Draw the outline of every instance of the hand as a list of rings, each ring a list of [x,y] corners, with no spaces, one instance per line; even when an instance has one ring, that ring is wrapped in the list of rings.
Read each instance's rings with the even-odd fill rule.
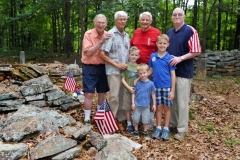
[[[133,94],[135,93],[134,87],[129,87],[128,89],[132,95]]]
[[[168,100],[172,101],[174,98],[174,92],[171,91],[168,97]]]
[[[135,87],[137,83],[140,78],[138,78],[134,80],[134,85]]]
[[[155,103],[152,107],[152,112],[156,112],[156,106]]]
[[[117,68],[121,70],[123,70],[127,69],[127,64],[123,63],[119,63],[118,65],[117,63]]]
[[[171,66],[175,66],[182,61],[181,57],[173,56],[173,58],[169,61]]]
[[[111,38],[112,34],[110,33],[106,33],[102,35],[101,40],[103,42],[104,42],[109,39]]]
[[[136,108],[135,104],[132,104],[132,110],[135,110]]]

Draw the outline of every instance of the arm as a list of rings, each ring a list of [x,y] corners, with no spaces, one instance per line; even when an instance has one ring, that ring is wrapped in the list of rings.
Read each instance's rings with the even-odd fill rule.
[[[152,95],[152,100],[153,104],[152,107],[152,111],[155,112],[156,110],[156,98],[155,91],[151,93]]]
[[[175,66],[179,63],[185,60],[193,58],[201,54],[201,52],[198,52],[194,53],[188,53],[182,56],[176,57],[178,56],[173,56],[173,57],[170,61],[170,65],[173,66]]]
[[[122,69],[126,69],[127,67],[128,66],[124,63],[118,63],[114,61],[108,56],[107,57],[107,52],[103,50],[101,50],[100,55],[101,58],[107,63],[121,70]]]
[[[175,93],[175,89],[176,79],[175,70],[171,70],[171,76],[172,82],[170,83],[172,83],[171,87],[172,85],[171,90],[171,91],[168,98],[169,100],[173,100],[174,98]]]
[[[99,48],[100,50],[100,48],[105,41],[111,37],[111,34],[110,33],[107,33],[103,34],[100,40],[101,41],[99,41],[95,44],[89,48],[85,50],[84,49],[84,53],[88,56],[90,56],[96,53]],[[85,41],[89,41],[87,36],[83,38],[85,38]],[[89,42],[88,44],[90,44]]]
[[[133,93],[132,96],[132,110],[135,110],[136,108],[135,103],[134,99],[135,101],[135,93]]]
[[[133,87],[129,86],[125,80],[125,76],[124,78],[123,75],[121,80],[123,84],[130,92],[131,93],[133,94],[135,92]]]

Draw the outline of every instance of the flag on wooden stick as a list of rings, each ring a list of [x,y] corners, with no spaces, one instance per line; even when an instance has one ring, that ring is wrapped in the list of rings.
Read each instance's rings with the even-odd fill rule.
[[[66,89],[70,91],[74,92],[76,85],[76,84],[75,80],[71,71],[69,69],[68,75],[65,82],[64,87]]]
[[[119,127],[117,122],[115,118],[114,119],[114,114],[113,114],[109,105],[106,99],[105,99],[99,108],[95,115],[94,120],[97,125],[98,130],[99,130],[102,135],[104,134],[108,134],[117,131],[115,130],[119,130]]]

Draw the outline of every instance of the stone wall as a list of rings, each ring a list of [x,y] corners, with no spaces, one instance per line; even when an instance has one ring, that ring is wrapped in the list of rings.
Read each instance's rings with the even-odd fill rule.
[[[207,61],[206,62],[206,74],[209,75],[214,75],[233,76],[240,76],[240,52],[239,50],[225,51],[214,51],[206,50],[206,52],[202,54],[195,58],[195,64],[196,64],[196,61],[201,60]],[[195,69],[196,69],[196,65],[195,65]]]

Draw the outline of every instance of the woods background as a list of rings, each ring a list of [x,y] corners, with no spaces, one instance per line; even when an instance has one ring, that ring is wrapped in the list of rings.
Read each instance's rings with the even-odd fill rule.
[[[113,16],[116,11],[123,10],[127,12],[129,16],[126,29],[131,37],[133,32],[139,25],[138,21],[140,12],[149,11],[153,14],[153,21],[152,26],[160,29],[162,33],[166,33],[172,26],[171,15],[174,8],[179,7],[184,8],[186,15],[186,23],[195,27],[198,31],[203,52],[207,49],[212,50],[225,50],[240,49],[240,0],[194,0],[194,5],[189,5],[189,0],[99,0],[0,0],[0,58],[13,57],[19,56],[20,51],[25,51],[27,57],[47,57],[50,55],[64,55],[68,58],[73,55],[77,55],[81,56],[81,49],[82,39],[85,31],[93,27],[92,21],[96,14],[101,13],[105,14],[108,20],[107,30],[111,29],[114,24],[114,20]]]

